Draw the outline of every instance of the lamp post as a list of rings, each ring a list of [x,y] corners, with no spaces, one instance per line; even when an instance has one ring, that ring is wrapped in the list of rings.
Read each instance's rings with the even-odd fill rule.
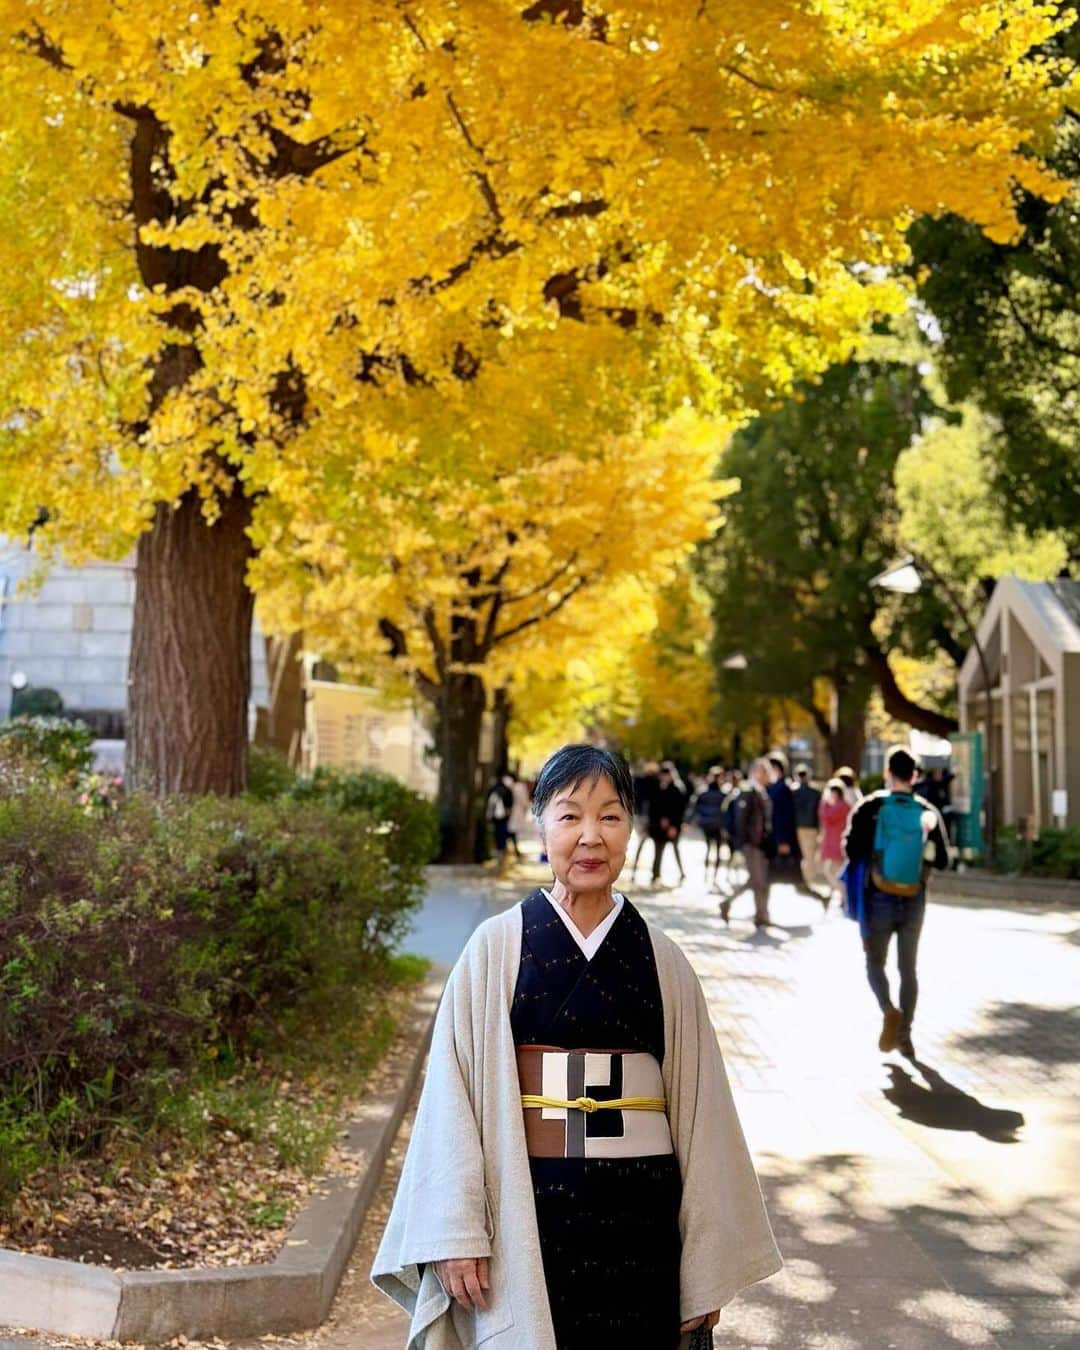
[[[979,661],[984,687],[986,730],[984,752],[984,792],[986,831],[986,852],[988,860],[993,860],[995,847],[994,765],[993,758],[993,702],[988,661],[976,628],[968,610],[949,581],[928,562],[909,553],[901,560],[871,579],[870,585],[901,594],[916,594],[924,585],[924,575],[941,591],[967,631]]]
[[[27,688],[28,678],[22,670],[16,669],[11,672],[10,681],[12,692],[9,713],[9,717],[15,717],[17,713],[17,707],[20,694]]]

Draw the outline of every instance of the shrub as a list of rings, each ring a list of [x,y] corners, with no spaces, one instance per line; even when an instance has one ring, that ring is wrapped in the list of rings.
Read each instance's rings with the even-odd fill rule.
[[[370,770],[346,773],[319,767],[311,778],[297,778],[288,795],[296,802],[319,801],[341,812],[363,811],[370,814],[383,823],[388,832],[387,845],[388,855],[399,867],[407,869],[419,879],[418,869],[435,857],[439,846],[438,815],[433,803],[391,776]]]
[[[248,780],[247,795],[259,801],[270,801],[287,793],[297,781],[297,775],[283,755],[279,752],[265,747],[251,744],[248,753]]]
[[[82,722],[57,717],[21,716],[0,723],[0,750],[8,759],[21,759],[37,764],[73,782],[81,775],[89,772],[93,763],[93,732]]]
[[[1049,828],[1043,829],[1032,843],[1029,865],[1030,872],[1035,875],[1073,879],[1080,879],[1080,828],[1064,828],[1066,829]]]
[[[87,816],[73,796],[31,787],[0,800],[0,1149],[6,1156],[0,1187],[10,1198],[45,1143],[53,1150],[94,1143],[115,1117],[151,1119],[156,1093],[200,1060],[246,1056],[283,1037],[322,1005],[361,999],[381,980],[393,948],[403,937],[419,893],[419,863],[411,868],[389,858],[389,845],[403,846],[369,814],[319,802],[199,799],[158,802],[136,797],[103,819]]]
[[[1028,841],[1021,837],[1015,829],[1010,827],[997,831],[995,867],[1000,872],[1066,879],[1080,879],[1080,828],[1043,828],[1034,840]]]

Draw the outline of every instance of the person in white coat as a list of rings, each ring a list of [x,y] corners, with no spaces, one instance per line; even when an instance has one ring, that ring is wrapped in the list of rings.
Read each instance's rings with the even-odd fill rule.
[[[562,748],[544,767],[532,803],[554,874],[553,883],[477,929],[451,975],[436,1022],[428,1073],[395,1202],[371,1274],[377,1285],[411,1314],[410,1350],[590,1350],[615,1344],[661,1350],[710,1344],[722,1308],[740,1288],[775,1273],[781,1264],[700,986],[682,951],[615,890],[630,838],[634,791],[625,760],[587,744]]]

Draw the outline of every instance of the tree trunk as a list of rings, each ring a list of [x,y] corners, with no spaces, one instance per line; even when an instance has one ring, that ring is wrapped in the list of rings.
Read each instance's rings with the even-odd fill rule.
[[[509,772],[509,725],[512,713],[512,704],[507,687],[503,686],[496,690],[493,702],[493,765],[494,773],[501,777]]]
[[[238,487],[222,502],[219,520],[208,526],[196,491],[187,491],[177,507],[159,503],[151,529],[140,537],[137,550],[135,603],[129,678],[126,757],[128,786],[158,795],[216,793],[235,796],[245,788],[253,598],[245,580],[252,547],[246,531],[251,519],[250,503]]]
[[[477,773],[486,694],[483,682],[477,675],[450,673],[439,687],[437,706],[437,734],[440,759],[438,805],[441,835],[440,861],[450,863],[469,863],[475,860],[476,831]]]
[[[833,771],[842,766],[851,767],[858,776],[866,743],[866,711],[868,702],[869,690],[864,681],[859,680],[851,684],[837,684],[836,721],[829,734],[829,747]]]
[[[300,770],[305,726],[305,701],[302,633],[293,633],[283,637],[267,636],[265,642],[268,688],[268,698],[265,718],[259,726],[257,737],[259,743],[281,754],[294,769]]]

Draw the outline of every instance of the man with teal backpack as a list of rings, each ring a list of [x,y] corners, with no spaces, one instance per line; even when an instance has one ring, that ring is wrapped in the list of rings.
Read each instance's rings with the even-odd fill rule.
[[[927,875],[930,868],[946,869],[951,861],[944,825],[935,807],[912,791],[917,765],[911,753],[901,745],[890,748],[886,760],[885,789],[864,799],[851,815],[844,847],[851,863],[865,862],[867,878],[861,925],[868,980],[884,1016],[878,1047],[883,1051],[897,1050],[914,1059],[911,1031],[918,991],[916,956],[925,912]],[[900,981],[899,1008],[892,1003],[885,963],[893,933],[897,935]]]

